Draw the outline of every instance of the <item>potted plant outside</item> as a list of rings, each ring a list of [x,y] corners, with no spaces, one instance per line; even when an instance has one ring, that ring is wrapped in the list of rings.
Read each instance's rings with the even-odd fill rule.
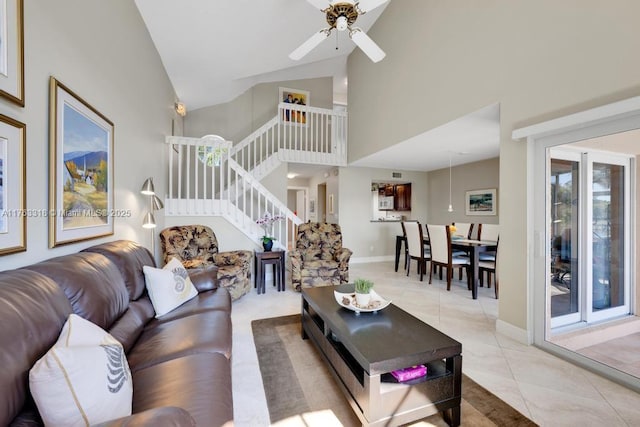
[[[360,278],[359,278],[354,281],[356,303],[359,307],[363,308],[368,306],[370,302],[370,292],[373,286],[374,285],[372,281]]]

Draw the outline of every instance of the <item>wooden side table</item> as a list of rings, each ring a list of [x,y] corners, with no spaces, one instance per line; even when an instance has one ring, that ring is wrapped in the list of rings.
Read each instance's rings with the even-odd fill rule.
[[[258,294],[265,293],[265,281],[266,271],[265,266],[270,264],[273,265],[274,281],[274,286],[277,285],[277,291],[285,291],[285,251],[281,250],[277,250],[273,251],[255,251],[255,277],[257,292]]]

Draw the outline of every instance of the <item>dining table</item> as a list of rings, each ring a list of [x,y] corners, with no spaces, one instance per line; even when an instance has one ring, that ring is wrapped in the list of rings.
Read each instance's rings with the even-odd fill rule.
[[[464,251],[468,254],[470,261],[472,292],[472,298],[477,300],[479,281],[479,256],[480,252],[495,251],[497,248],[498,241],[465,239],[454,239],[451,240],[452,250],[457,250]]]
[[[479,274],[479,254],[488,251],[495,251],[497,247],[497,241],[487,240],[478,240],[468,239],[452,238],[451,242],[452,250],[464,251],[468,254],[470,261],[472,292],[472,298],[477,300],[480,275]],[[406,238],[402,235],[396,235],[395,262],[395,271],[398,272],[399,261],[403,243],[406,249]],[[423,244],[429,244],[428,238],[423,238]],[[405,255],[405,267],[406,265],[406,253]]]

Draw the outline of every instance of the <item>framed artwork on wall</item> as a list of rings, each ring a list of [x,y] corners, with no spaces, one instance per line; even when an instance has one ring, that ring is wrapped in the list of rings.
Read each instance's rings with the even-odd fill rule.
[[[280,87],[279,90],[279,94],[278,103],[292,104],[297,105],[310,105],[310,91]],[[306,125],[307,119],[306,112],[283,109],[281,118],[283,122],[294,124]]]
[[[50,146],[49,243],[50,247],[111,235],[114,231],[113,186],[113,144],[114,126],[111,121],[53,77],[50,78]]]
[[[311,214],[315,214],[316,208],[315,210],[315,206],[316,202],[315,199],[310,199],[309,204],[309,213]]]
[[[8,117],[0,114],[0,255],[26,251],[26,221],[27,213],[25,204],[26,198],[26,158],[25,153],[26,145],[26,125]]]
[[[483,190],[477,190],[467,191],[465,199],[466,201],[466,215],[472,215],[487,216],[496,215],[497,210],[496,189],[485,189]]]
[[[23,0],[0,0],[0,96],[20,106],[24,106],[24,35]]]

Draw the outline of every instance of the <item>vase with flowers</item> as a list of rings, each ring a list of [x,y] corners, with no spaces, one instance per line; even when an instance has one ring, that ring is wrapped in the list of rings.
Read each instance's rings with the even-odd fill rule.
[[[273,246],[273,242],[276,240],[273,236],[273,224],[285,218],[283,215],[273,215],[267,211],[263,216],[256,220],[256,223],[262,227],[264,231],[264,235],[260,239],[262,243],[263,247],[265,251],[271,251]]]

